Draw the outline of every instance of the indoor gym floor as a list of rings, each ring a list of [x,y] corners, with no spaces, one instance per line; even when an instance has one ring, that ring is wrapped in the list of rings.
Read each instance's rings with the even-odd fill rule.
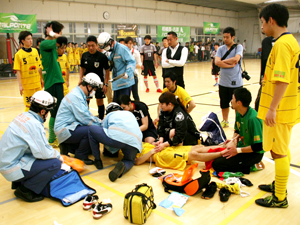
[[[92,211],[83,211],[81,201],[69,207],[63,207],[61,203],[47,198],[41,202],[33,203],[28,203],[16,198],[11,189],[11,184],[0,175],[0,224],[53,224],[55,220],[60,224],[70,224],[74,225],[81,224],[130,224],[123,216],[123,199],[125,194],[133,189],[137,184],[146,183],[154,188],[155,201],[157,205],[163,200],[167,198],[169,194],[164,192],[161,182],[149,175],[149,163],[134,167],[120,179],[117,179],[113,184],[108,178],[108,174],[117,161],[112,158],[102,157],[104,169],[98,170],[93,166],[86,166],[85,171],[81,173],[83,181],[96,190],[100,200],[110,198],[114,207],[110,213],[99,220],[93,220]],[[217,192],[213,198],[209,200],[201,199],[201,193],[191,197],[183,207],[185,212],[180,218],[172,211],[158,206],[148,219],[147,224],[273,224],[300,224],[299,204],[300,200],[300,156],[299,151],[300,141],[297,137],[300,132],[300,123],[293,128],[290,146],[292,158],[291,165],[291,171],[288,183],[288,195],[289,207],[285,209],[277,209],[259,207],[254,203],[255,199],[268,195],[269,194],[259,190],[257,186],[264,183],[271,183],[274,179],[274,163],[270,158],[270,154],[266,153],[263,161],[266,168],[261,171],[245,175],[254,185],[253,187],[244,187],[243,190],[249,192],[250,196],[245,198],[232,194],[226,203],[221,203]],[[201,125],[201,118],[211,111],[216,113],[221,121],[221,112],[219,105],[218,87],[213,87],[214,80],[210,72],[211,62],[198,62],[196,63],[188,63],[185,67],[184,78],[187,92],[192,96],[197,105],[191,114],[197,126]],[[17,79],[12,79],[0,80],[0,138],[5,131],[10,122],[20,113],[24,110],[23,100],[19,93]],[[156,92],[152,77],[149,79],[150,93],[146,93],[142,76],[139,76],[139,98],[148,105],[152,119],[156,119],[158,98],[160,94]],[[252,108],[257,94],[260,69],[260,59],[245,59],[248,74],[252,77],[249,81],[244,80],[244,86],[252,92]],[[235,114],[230,109],[230,127],[224,129],[228,138],[232,138]],[[75,73],[70,75],[70,91],[78,84],[79,75]],[[93,114],[97,115],[96,102],[92,100],[89,108]],[[158,67],[157,74],[162,88],[161,67]],[[200,161],[198,169],[204,168],[204,163]],[[167,169],[167,173],[181,172]],[[212,180],[220,181],[213,176]],[[49,127],[47,121],[44,127]],[[199,177],[198,172],[193,177]],[[156,165],[152,164],[152,168]]]

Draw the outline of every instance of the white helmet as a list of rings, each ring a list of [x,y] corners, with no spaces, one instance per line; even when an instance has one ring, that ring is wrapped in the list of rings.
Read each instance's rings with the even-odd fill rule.
[[[47,110],[52,110],[56,105],[57,99],[51,95],[51,94],[46,91],[36,91],[31,98],[31,104],[38,107],[39,108]]]
[[[86,74],[83,78],[82,81],[86,83],[87,84],[88,84],[94,88],[102,88],[103,84],[100,78],[97,74],[91,72],[91,73]]]
[[[103,33],[100,33],[97,39],[99,47],[104,50],[109,51],[111,48],[112,43],[114,40],[112,39],[110,34],[106,32],[101,32]]]
[[[111,112],[119,110],[123,110],[123,109],[119,104],[115,102],[112,102],[108,104],[106,108],[106,113],[105,111],[106,115],[110,113]]]

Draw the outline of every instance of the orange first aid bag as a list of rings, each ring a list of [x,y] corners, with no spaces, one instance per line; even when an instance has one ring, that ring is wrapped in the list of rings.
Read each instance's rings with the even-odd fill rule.
[[[64,161],[64,163],[71,167],[75,170],[80,173],[81,172],[83,171],[85,167],[85,163],[82,161],[78,159],[69,157],[70,156],[62,155],[61,155]]]

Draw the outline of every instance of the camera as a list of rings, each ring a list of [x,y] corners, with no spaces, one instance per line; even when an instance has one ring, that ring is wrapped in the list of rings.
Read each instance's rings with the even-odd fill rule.
[[[109,68],[110,66],[110,71],[112,71],[114,67],[114,61],[113,60],[109,60],[108,62]]]
[[[248,75],[248,72],[247,71],[243,71],[242,74],[242,78],[246,78],[244,79],[249,80],[252,78]]]

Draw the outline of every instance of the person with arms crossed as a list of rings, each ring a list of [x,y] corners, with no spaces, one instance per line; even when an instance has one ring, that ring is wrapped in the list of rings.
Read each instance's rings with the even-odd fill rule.
[[[232,98],[233,91],[237,88],[243,87],[243,82],[242,78],[241,73],[242,72],[240,63],[239,63],[242,58],[243,54],[243,48],[241,44],[237,45],[234,43],[235,35],[235,31],[233,27],[228,27],[223,30],[223,39],[225,44],[219,47],[217,53],[215,57],[215,63],[220,69],[219,89],[220,105],[222,111],[222,115],[223,119],[220,125],[224,128],[229,126],[228,115],[229,117],[229,104]]]
[[[183,80],[184,70],[184,66],[186,62],[188,55],[188,49],[185,47],[179,45],[177,35],[175,32],[170,32],[167,34],[167,38],[169,47],[163,50],[162,55],[162,66],[164,69],[163,73],[165,73],[171,71],[175,72],[177,76],[176,81],[177,79],[177,85],[182,86],[180,87],[185,88],[184,79]]]
[[[288,32],[287,27],[289,16],[289,12],[285,6],[277,4],[271,4],[262,9],[259,16],[262,24],[262,31],[268,36],[272,36],[276,40],[268,58],[262,85],[262,90],[258,113],[258,118],[263,119],[263,139],[264,137],[263,147],[264,151],[271,151],[271,155],[275,163],[275,181],[267,185],[260,185],[259,188],[265,191],[274,193],[266,198],[257,199],[256,204],[266,207],[275,207],[284,208],[288,207],[287,194],[287,184],[289,176],[291,157],[289,147],[292,129],[294,125],[300,122],[300,82],[299,78],[300,66],[300,50],[298,42],[292,34]]]

